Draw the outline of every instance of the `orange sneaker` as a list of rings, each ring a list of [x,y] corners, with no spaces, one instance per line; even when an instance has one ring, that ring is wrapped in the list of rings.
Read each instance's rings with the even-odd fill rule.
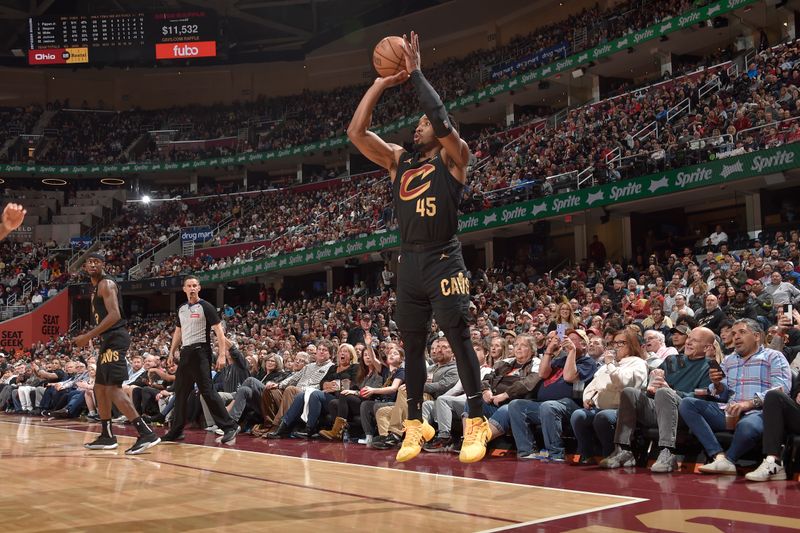
[[[464,438],[459,456],[459,460],[463,463],[471,463],[479,461],[485,456],[490,434],[490,430],[488,422],[485,417],[466,418]]]
[[[434,428],[424,421],[414,420],[404,420],[404,426],[405,436],[401,447],[396,456],[397,462],[404,462],[412,459],[418,455],[421,451],[424,443],[431,440],[435,434]]]

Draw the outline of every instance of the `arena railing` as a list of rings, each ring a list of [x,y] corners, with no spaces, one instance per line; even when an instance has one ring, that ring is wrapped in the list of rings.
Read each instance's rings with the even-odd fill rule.
[[[752,134],[750,133],[770,128],[775,128],[782,124],[794,123],[800,120],[800,116],[796,116],[789,119],[785,119],[780,121],[775,121],[770,123],[749,128],[742,130],[737,132],[735,137],[737,141],[742,140],[743,137],[746,137],[745,133]],[[785,131],[778,131],[778,135],[784,136],[789,132]]]

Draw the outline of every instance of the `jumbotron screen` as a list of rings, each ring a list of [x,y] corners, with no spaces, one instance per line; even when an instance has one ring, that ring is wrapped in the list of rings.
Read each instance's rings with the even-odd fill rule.
[[[168,13],[136,13],[29,18],[29,42],[28,61],[30,65],[59,65],[127,63],[150,63],[163,60],[217,57],[217,43],[218,23],[216,15],[203,11]]]

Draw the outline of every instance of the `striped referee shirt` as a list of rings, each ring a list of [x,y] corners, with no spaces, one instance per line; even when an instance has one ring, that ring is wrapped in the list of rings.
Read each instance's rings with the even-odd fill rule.
[[[178,310],[178,315],[181,331],[182,343],[182,347],[200,343],[210,344],[211,340],[211,327],[220,323],[220,319],[214,307],[210,303],[200,298],[197,303],[191,304],[187,302],[180,306]]]
[[[723,402],[734,401],[750,401],[757,395],[763,400],[767,390],[780,386],[788,393],[791,389],[792,377],[789,363],[781,352],[761,346],[757,352],[745,359],[735,352],[725,357],[721,365],[725,376],[722,383],[723,389],[718,399]],[[714,383],[708,387],[714,393]]]

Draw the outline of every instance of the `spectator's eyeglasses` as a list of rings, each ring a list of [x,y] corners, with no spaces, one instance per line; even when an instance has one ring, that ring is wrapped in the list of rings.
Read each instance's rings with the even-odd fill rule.
[[[611,344],[612,346],[617,347],[622,347],[627,346],[628,342],[629,341],[623,340],[619,340],[621,341],[612,341]]]

